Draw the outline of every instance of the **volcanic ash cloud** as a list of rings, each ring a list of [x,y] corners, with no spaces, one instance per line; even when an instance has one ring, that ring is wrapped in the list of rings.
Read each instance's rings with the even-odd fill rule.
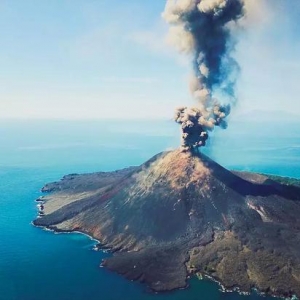
[[[175,111],[175,121],[181,125],[182,131],[182,149],[187,150],[199,147],[204,146],[208,137],[208,132],[218,126],[225,128],[227,127],[226,118],[230,112],[230,105],[236,101],[235,92],[234,94],[236,77],[239,68],[237,62],[229,55],[234,48],[234,42],[232,38],[233,32],[238,25],[238,21],[245,15],[244,0],[168,0],[162,16],[170,24],[169,37],[168,35],[169,42],[173,45],[181,52],[191,55],[193,68],[193,75],[190,83],[190,87],[193,97],[197,100],[197,104],[195,108],[180,107]],[[225,105],[220,103],[213,95],[217,93],[223,96],[227,103]]]

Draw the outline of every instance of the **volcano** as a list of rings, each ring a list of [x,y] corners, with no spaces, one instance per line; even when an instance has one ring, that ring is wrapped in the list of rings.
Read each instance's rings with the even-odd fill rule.
[[[263,292],[283,296],[300,295],[300,181],[287,178],[227,170],[203,154],[175,150],[158,154],[142,165],[112,172],[103,172],[83,175],[73,174],[65,176],[61,181],[47,184],[41,190],[48,194],[36,200],[40,202],[40,216],[34,221],[34,225],[64,232],[77,231],[88,234],[99,241],[99,248],[111,249],[113,255],[102,262],[103,266],[124,276],[129,279],[144,282],[154,291],[166,291],[187,286],[187,278],[195,273],[211,277],[218,281],[227,289],[238,288],[242,291],[248,292],[254,287]]]

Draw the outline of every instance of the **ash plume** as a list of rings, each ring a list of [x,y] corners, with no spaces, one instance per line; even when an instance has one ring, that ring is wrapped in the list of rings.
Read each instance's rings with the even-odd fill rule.
[[[169,41],[180,51],[192,55],[193,71],[193,75],[190,84],[191,93],[198,102],[197,107],[193,108],[181,107],[176,110],[175,115],[175,121],[181,125],[182,131],[182,149],[187,150],[199,147],[204,146],[208,137],[208,131],[213,130],[215,126],[219,126],[223,128],[227,128],[226,118],[230,112],[230,105],[236,101],[236,97],[234,92],[235,88],[236,77],[239,68],[237,62],[230,56],[235,44],[232,38],[232,32],[237,25],[237,22],[245,15],[244,0],[167,0],[165,10],[162,15],[165,20],[170,24],[169,37]],[[228,101],[226,105],[220,103],[214,96],[217,93],[221,95]]]

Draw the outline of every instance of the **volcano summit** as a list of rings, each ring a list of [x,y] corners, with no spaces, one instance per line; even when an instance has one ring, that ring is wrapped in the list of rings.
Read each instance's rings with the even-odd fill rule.
[[[45,227],[57,231],[79,231],[87,234],[100,241],[99,248],[108,248],[113,252],[113,256],[103,261],[102,265],[131,279],[145,282],[154,291],[163,291],[186,287],[188,275],[199,273],[211,277],[219,281],[227,289],[237,288],[248,293],[254,286],[260,291],[282,296],[300,295],[300,181],[279,177],[243,172],[230,172],[203,154],[175,150],[159,154],[140,166],[111,172],[80,175],[76,174],[67,175],[60,181],[45,185],[42,191],[50,193],[40,198],[41,215],[34,221],[34,225]]]

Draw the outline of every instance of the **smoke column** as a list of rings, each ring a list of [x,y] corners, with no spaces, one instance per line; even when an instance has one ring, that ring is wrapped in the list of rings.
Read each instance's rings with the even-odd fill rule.
[[[237,63],[230,55],[234,47],[234,42],[232,38],[232,33],[238,22],[244,15],[245,11],[244,6],[244,0],[167,0],[165,10],[162,15],[165,20],[170,24],[169,37],[169,41],[180,51],[192,55],[193,71],[193,75],[190,84],[191,92],[194,98],[199,102],[196,108],[179,107],[175,113],[175,121],[181,125],[182,131],[182,149],[187,150],[204,146],[208,137],[208,132],[214,129],[215,125],[223,128],[227,127],[226,118],[230,112],[230,105],[236,101],[234,90],[237,75],[239,67]],[[219,101],[213,97],[215,93],[222,94],[228,103],[222,106]]]

